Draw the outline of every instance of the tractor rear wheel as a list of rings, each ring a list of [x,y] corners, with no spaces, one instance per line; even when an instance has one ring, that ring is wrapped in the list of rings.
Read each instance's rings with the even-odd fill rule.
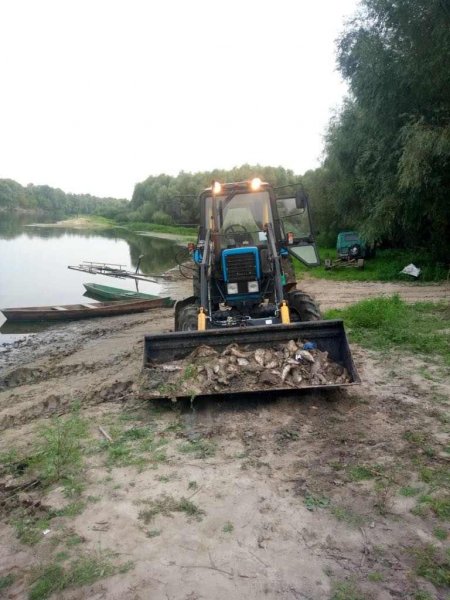
[[[297,290],[290,292],[287,296],[287,300],[290,312],[292,322],[305,321],[314,321],[322,319],[317,305],[311,297],[311,296],[303,292]]]
[[[196,331],[198,328],[198,312],[199,308],[197,304],[187,304],[181,308],[177,316],[177,330],[182,331]]]

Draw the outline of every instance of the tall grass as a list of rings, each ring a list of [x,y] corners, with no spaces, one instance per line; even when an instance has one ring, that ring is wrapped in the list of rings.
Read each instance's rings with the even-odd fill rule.
[[[446,279],[448,274],[448,265],[434,261],[425,250],[400,250],[394,249],[378,250],[375,258],[370,258],[365,261],[364,269],[359,269],[355,267],[336,267],[327,271],[324,266],[325,259],[336,260],[336,248],[320,248],[319,251],[321,266],[308,269],[295,260],[296,273],[300,276],[307,271],[312,277],[334,280],[361,281],[417,281],[413,277],[399,273],[406,265],[413,263],[422,270],[417,282],[432,281],[441,281]]]
[[[400,347],[421,354],[442,356],[446,362],[450,363],[450,305],[446,303],[425,303],[407,304],[397,296],[387,298],[378,298],[364,300],[344,309],[335,309],[327,311],[325,317],[329,319],[334,318],[343,318],[352,340],[366,347],[382,350]]]

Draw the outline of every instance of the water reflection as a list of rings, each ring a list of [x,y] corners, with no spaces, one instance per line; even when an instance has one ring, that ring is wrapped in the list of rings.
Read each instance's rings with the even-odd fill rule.
[[[94,261],[119,264],[131,272],[136,269],[140,255],[144,255],[139,267],[143,274],[160,274],[176,265],[176,257],[181,248],[173,242],[139,235],[121,228],[102,230],[79,230],[44,227],[35,228],[26,226],[29,222],[44,221],[41,216],[33,218],[29,215],[8,215],[0,212],[0,307],[8,307],[74,304],[85,301],[83,283],[92,282],[130,290],[136,290],[136,281],[129,279],[119,279],[101,275],[94,275],[67,269],[67,265],[77,265],[85,261]],[[139,291],[155,295],[161,293],[161,286],[156,283],[139,282]],[[185,250],[180,259],[188,257]],[[5,320],[0,314],[0,324]]]

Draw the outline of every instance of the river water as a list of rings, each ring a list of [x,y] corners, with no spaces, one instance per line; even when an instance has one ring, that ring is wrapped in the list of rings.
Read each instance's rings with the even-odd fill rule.
[[[129,279],[121,279],[69,270],[67,265],[77,265],[84,261],[93,261],[119,264],[128,270],[135,270],[140,255],[145,255],[140,264],[140,270],[145,274],[155,273],[160,274],[176,265],[176,257],[180,249],[174,242],[136,234],[120,228],[96,231],[53,228],[49,227],[30,227],[29,223],[36,222],[36,217],[11,215],[0,212],[0,308],[84,303],[95,301],[85,297],[83,283],[91,282],[136,291],[136,281]],[[0,313],[0,344],[11,341],[11,333],[22,331],[35,331],[41,329],[42,325],[11,326]],[[158,283],[138,282],[139,291],[154,294],[164,291]]]

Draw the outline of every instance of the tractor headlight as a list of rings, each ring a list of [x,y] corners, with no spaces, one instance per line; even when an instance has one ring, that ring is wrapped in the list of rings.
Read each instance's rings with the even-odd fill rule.
[[[227,293],[231,295],[232,294],[237,294],[238,292],[238,284],[236,283],[230,283],[228,284],[227,285]]]
[[[259,290],[259,285],[258,281],[252,281],[248,282],[248,292],[251,293],[257,293]]]
[[[252,191],[258,191],[261,187],[262,182],[260,178],[256,177],[257,178],[253,178],[250,182],[250,186]]]

